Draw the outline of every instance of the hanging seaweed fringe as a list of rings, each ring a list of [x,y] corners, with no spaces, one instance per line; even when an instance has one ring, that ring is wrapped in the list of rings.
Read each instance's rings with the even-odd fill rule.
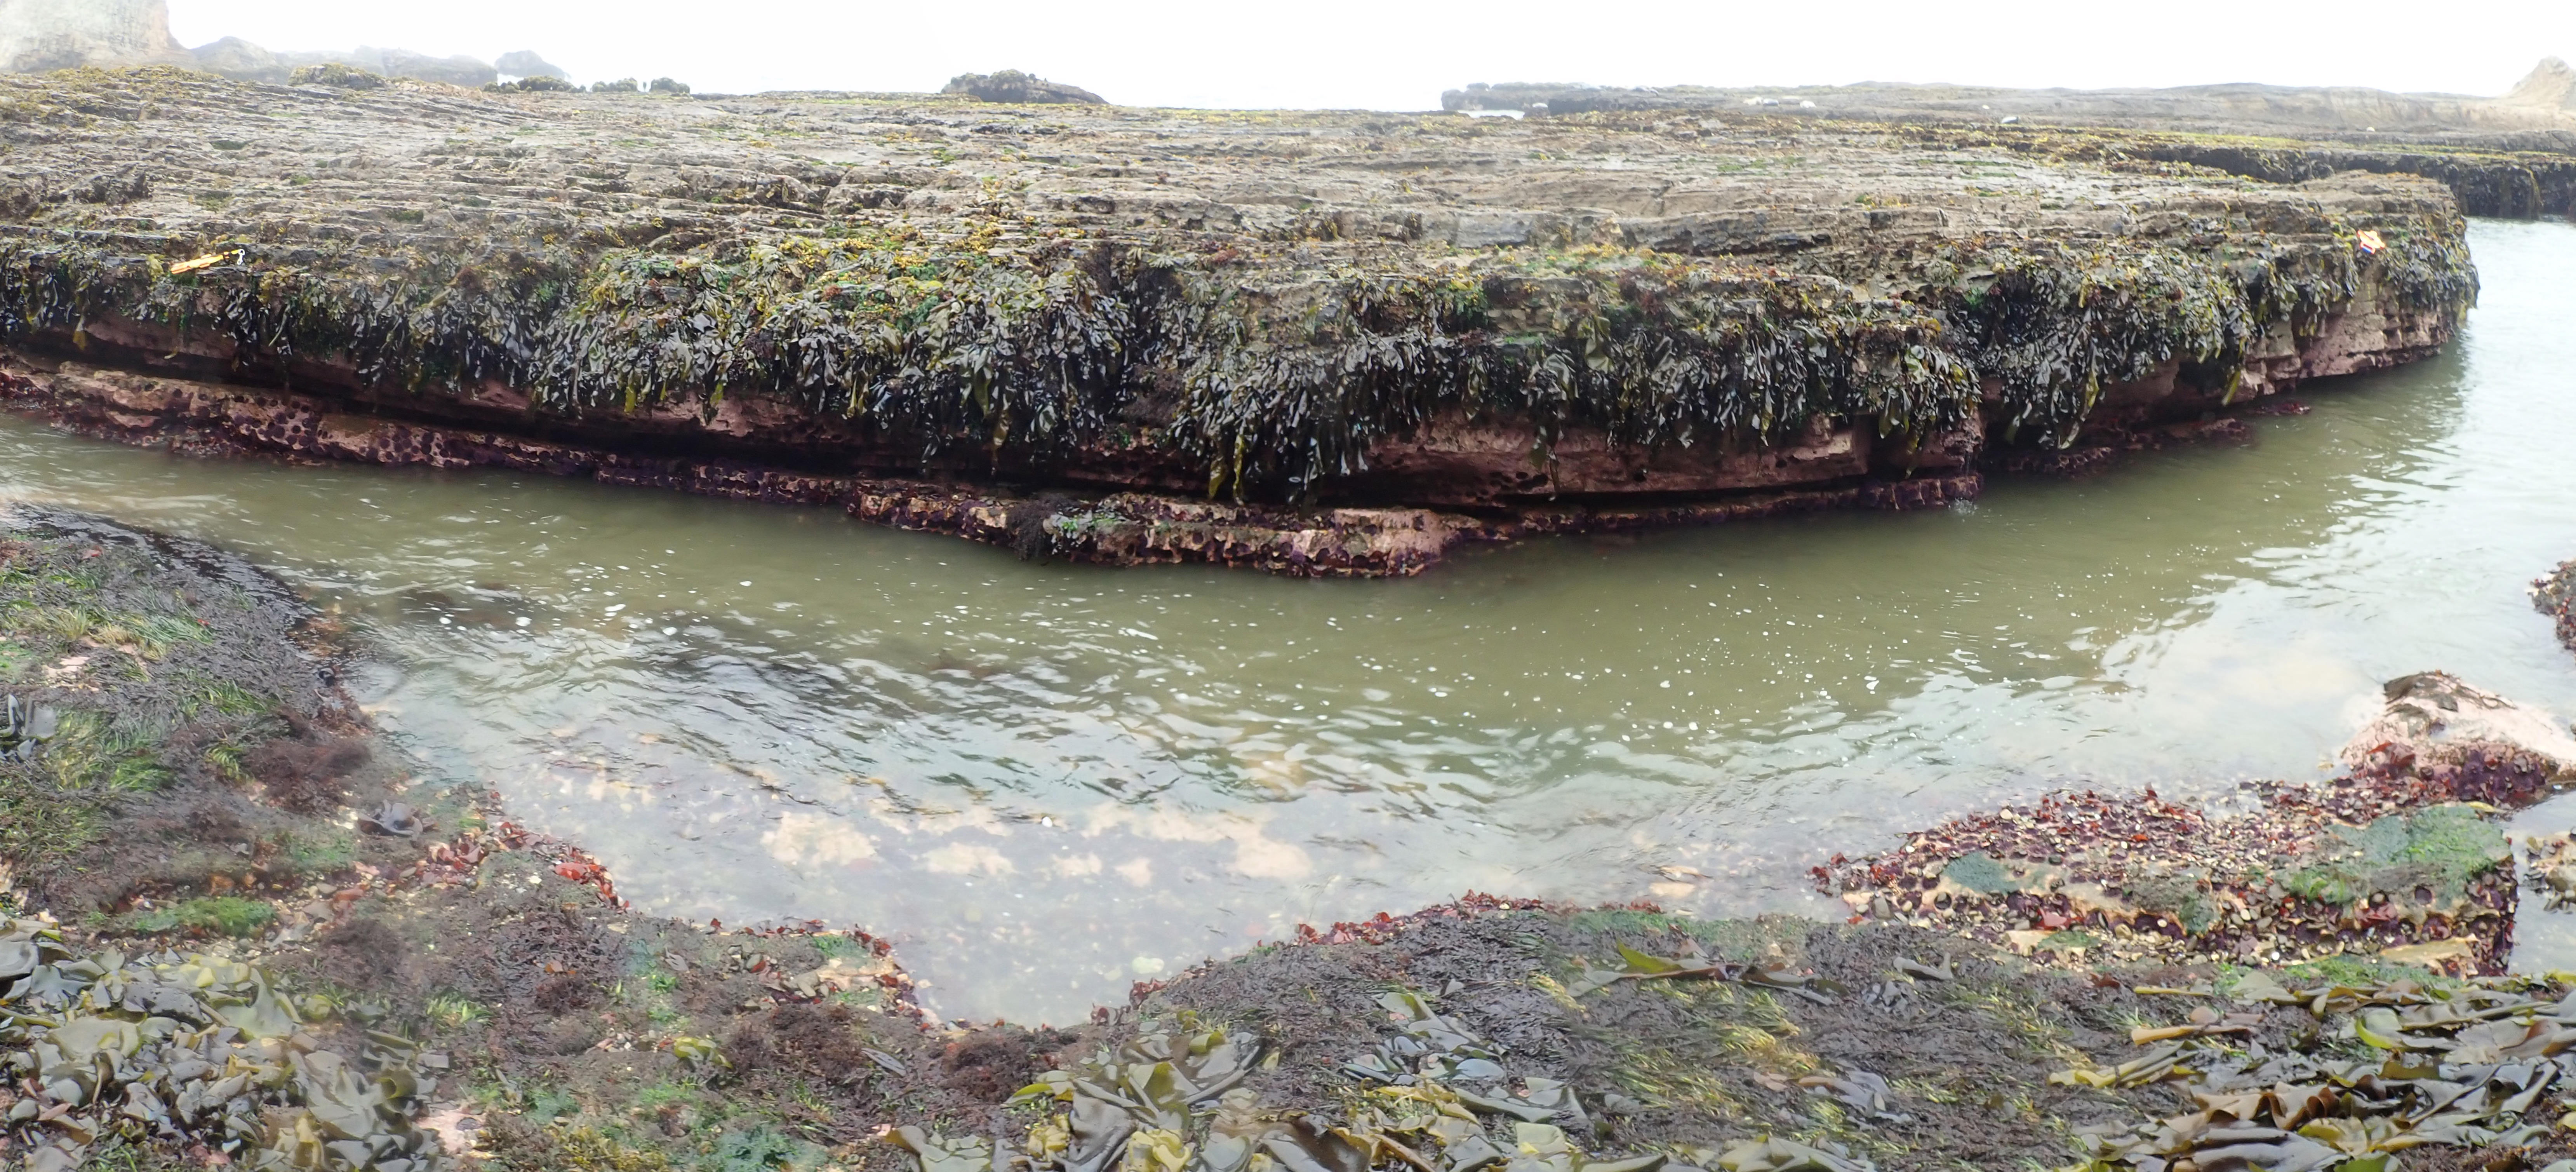
[[[1013,251],[894,226],[747,245],[732,262],[619,248],[505,254],[470,262],[225,240],[114,240],[0,227],[0,339],[83,334],[90,323],[119,318],[228,342],[243,370],[294,359],[345,366],[360,386],[447,396],[492,382],[523,389],[545,410],[586,413],[693,404],[710,413],[732,395],[780,400],[936,456],[980,449],[1038,466],[1099,444],[1143,440],[1203,465],[1211,495],[1293,500],[1364,469],[1371,445],[1444,414],[1527,423],[1542,450],[1571,428],[1596,428],[1621,445],[1769,444],[1821,417],[1874,420],[1883,434],[1929,435],[1987,409],[2010,437],[2054,447],[2070,442],[2107,384],[2137,379],[2176,358],[2220,371],[2240,369],[2247,347],[2278,327],[2305,338],[2375,285],[2385,305],[2454,316],[2475,301],[2477,282],[2456,216],[2383,216],[2364,226],[2321,214],[2295,236],[2247,234],[2256,245],[2191,247],[2124,237],[2075,242],[1999,239],[1929,245],[1858,281],[1637,249],[1507,250],[1429,272],[1421,265],[1223,268],[1198,255],[1065,239]],[[225,262],[171,273],[198,249]],[[2355,243],[2366,226],[2385,242],[2373,253]]]

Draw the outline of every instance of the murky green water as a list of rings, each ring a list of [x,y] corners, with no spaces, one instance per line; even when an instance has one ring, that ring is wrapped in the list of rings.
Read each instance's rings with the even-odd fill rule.
[[[2242,777],[2318,771],[2388,676],[2439,666],[2529,703],[2576,711],[2576,668],[2524,597],[2528,580],[2576,551],[2576,497],[2565,452],[2576,432],[2575,227],[2478,224],[2487,299],[2452,356],[2313,392],[2311,416],[2256,420],[2257,443],[2142,456],[2090,481],[1999,482],[1979,504],[1939,514],[1825,516],[1612,541],[1566,540],[1467,556],[1418,581],[1314,583],[1203,569],[1111,570],[1023,563],[1006,552],[799,511],[505,474],[431,474],[172,459],[0,420],[0,489],[219,542],[251,554],[353,614],[401,666],[375,688],[383,719],[441,772],[490,781],[528,824],[590,844],[641,909],[699,919],[817,918],[891,933],[943,1015],[1067,1021],[1142,980],[1292,929],[1484,891],[1587,901],[1644,898],[1710,913],[1840,909],[1806,890],[1804,868],[1938,816],[2071,782],[2215,794]]]

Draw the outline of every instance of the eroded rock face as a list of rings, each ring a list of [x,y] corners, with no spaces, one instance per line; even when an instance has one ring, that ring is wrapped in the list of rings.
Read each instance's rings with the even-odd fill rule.
[[[0,0],[0,72],[37,72],[93,65],[121,65],[183,62],[187,57],[170,32],[166,0]]]

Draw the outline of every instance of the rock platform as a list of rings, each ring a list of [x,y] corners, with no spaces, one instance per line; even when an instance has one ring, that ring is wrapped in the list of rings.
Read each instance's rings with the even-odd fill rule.
[[[1105,561],[1208,560],[1295,573],[1411,574],[1463,541],[1835,506],[1925,507],[1972,495],[1983,467],[2066,466],[2306,382],[2420,359],[2446,344],[2476,293],[2452,184],[2352,170],[2276,183],[2153,156],[2161,139],[1645,111],[1531,119],[995,105],[952,96],[822,94],[696,99],[627,94],[485,93],[398,79],[374,88],[268,86],[147,68],[0,79],[0,318],[16,400],[88,431],[144,442],[398,463],[500,463],[727,493],[843,503],[860,515],[1007,542],[1034,554]]]

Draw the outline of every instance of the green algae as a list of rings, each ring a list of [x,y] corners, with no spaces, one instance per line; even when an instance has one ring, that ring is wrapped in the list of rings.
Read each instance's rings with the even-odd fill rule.
[[[144,877],[238,871],[237,847],[275,874],[319,875],[345,866],[356,857],[354,835],[329,826],[264,833],[245,828],[215,851],[133,850],[104,835],[118,812],[194,779],[227,793],[251,786],[264,765],[255,750],[293,729],[280,710],[314,684],[311,662],[286,639],[298,616],[292,605],[255,599],[230,580],[184,560],[191,550],[165,565],[143,547],[153,540],[65,515],[28,513],[13,517],[0,537],[0,644],[9,668],[6,704],[0,704],[0,866],[30,887],[61,897],[72,887],[95,885],[99,903],[115,903]],[[242,914],[266,914],[265,905],[191,907],[180,920],[167,908],[147,930],[240,934]]]
[[[2466,897],[2472,880],[2509,865],[2511,852],[2503,835],[2468,805],[2445,805],[2413,813],[2383,817],[2362,828],[2339,828],[2318,848],[2323,860],[2279,877],[2280,887],[2300,897],[2343,906],[2379,892],[2406,895],[2409,903],[2419,900],[2409,893],[2423,888],[2439,903],[2448,904]]]
[[[186,931],[235,937],[256,936],[277,920],[276,907],[264,901],[226,896],[191,899],[165,908],[131,914],[124,919],[124,927],[134,932],[151,934]]]

